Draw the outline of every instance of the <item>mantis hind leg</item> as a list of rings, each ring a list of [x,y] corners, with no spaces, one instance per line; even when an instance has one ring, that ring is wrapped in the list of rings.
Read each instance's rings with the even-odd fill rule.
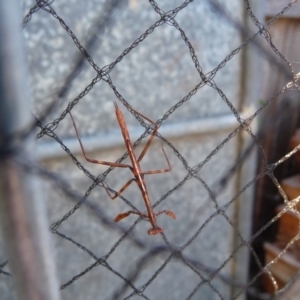
[[[149,219],[148,214],[142,213],[138,211],[127,211],[127,212],[117,215],[115,219],[114,218],[114,222],[118,222],[127,217],[131,214],[135,214],[145,218]],[[150,229],[149,228],[148,233],[150,235],[155,235],[163,232],[163,228],[159,227],[154,227]],[[161,214],[165,214],[174,219],[176,219],[176,215],[171,211],[167,210],[163,210],[156,213],[154,214],[157,216]]]
[[[157,216],[161,214],[165,214],[174,219],[176,219],[176,216],[174,212],[168,210],[164,210],[162,211],[156,212],[155,215]]]
[[[136,181],[135,178],[130,179],[117,193],[116,191],[114,195],[111,195],[109,191],[107,186],[104,185],[103,187],[104,187],[109,197],[113,200],[123,193],[124,190],[127,189],[128,186],[134,181]]]
[[[131,214],[135,214],[141,216],[145,218],[148,218],[148,215],[144,213],[142,213],[138,211],[127,211],[127,212],[119,214],[115,217],[114,222],[118,222],[123,219],[127,217]]]
[[[148,215],[137,211],[127,211],[127,212],[117,215],[115,219],[114,218],[114,222],[118,222],[123,219],[127,217],[131,214],[135,214],[141,216],[145,218],[148,218]],[[149,235],[155,235],[159,233],[163,232],[163,229],[159,227],[155,227],[148,230],[148,232]]]

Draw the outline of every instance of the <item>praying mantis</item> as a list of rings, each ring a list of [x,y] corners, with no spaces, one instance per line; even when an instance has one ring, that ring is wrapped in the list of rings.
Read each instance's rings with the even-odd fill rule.
[[[164,231],[162,227],[158,227],[156,217],[159,215],[164,214],[176,220],[176,216],[171,210],[163,210],[155,213],[152,208],[144,177],[146,175],[162,173],[171,171],[171,165],[163,147],[162,150],[168,165],[168,168],[143,172],[141,168],[140,163],[148,150],[158,130],[157,124],[131,107],[131,110],[146,120],[154,126],[153,132],[152,133],[141,153],[137,158],[135,154],[133,145],[131,141],[128,129],[122,112],[114,100],[115,112],[124,141],[131,163],[132,165],[121,163],[110,162],[89,158],[86,153],[73,117],[69,111],[71,117],[82,152],[86,160],[92,163],[111,166],[112,167],[129,168],[135,177],[130,179],[120,190],[113,195],[109,192],[108,188],[104,184],[104,187],[109,197],[113,200],[123,193],[131,183],[135,181],[139,188],[143,197],[147,211],[147,214],[136,210],[130,210],[126,212],[118,214],[113,221],[118,222],[131,214],[135,214],[148,219],[151,224],[152,228],[148,230],[148,235],[155,235]]]

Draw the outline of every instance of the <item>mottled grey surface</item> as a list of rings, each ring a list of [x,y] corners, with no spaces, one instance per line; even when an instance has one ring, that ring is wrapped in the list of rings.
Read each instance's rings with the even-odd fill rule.
[[[200,79],[190,55],[189,49],[182,39],[178,30],[170,25],[165,24],[160,26],[118,63],[110,74],[113,83],[124,98],[135,108],[155,120],[159,119],[169,108],[177,103],[199,83]],[[42,10],[34,15],[24,31],[27,47],[35,50],[29,51],[30,80],[34,98],[33,106],[35,111],[41,111],[50,100],[57,88],[63,84],[66,77],[74,66],[74,59],[78,57],[79,51],[57,20]],[[176,19],[194,48],[203,72],[207,73],[213,69],[233,50],[240,44],[239,33],[219,15],[215,13],[205,1],[197,1],[190,4],[177,14]],[[152,25],[159,20],[159,15],[155,13],[147,1],[129,1],[113,12],[109,23],[96,39],[95,46],[89,53],[97,65],[101,68],[115,61],[117,57]],[[112,101],[117,99],[108,85],[103,81],[96,84],[74,109],[74,114],[77,118],[82,133],[91,134],[100,130],[106,130],[116,125]],[[72,2],[55,1],[53,7],[57,13],[67,24],[83,45],[103,8],[102,1]],[[204,87],[187,103],[170,116],[169,122],[201,117],[230,113],[229,108],[212,88]],[[237,55],[223,68],[218,73],[214,79],[233,104],[237,107],[239,88],[237,82],[240,76],[240,55]],[[73,83],[69,93],[53,116],[58,117],[63,109],[89,84],[97,74],[86,61],[85,66]],[[242,4],[237,0],[224,1],[236,18],[241,19]],[[69,121],[60,124],[58,133],[72,134]],[[166,1],[159,1],[158,4],[168,10],[177,6]]]
[[[176,221],[163,215],[158,218],[158,224],[165,229],[165,234],[173,246],[178,247],[184,244],[215,211],[213,204],[201,183],[194,179],[190,179],[185,184],[166,199],[156,210],[169,209],[173,210],[177,216]],[[206,226],[193,243],[185,249],[184,254],[191,259],[198,260],[213,269],[218,268],[232,253],[231,242],[233,235],[233,230],[223,216],[216,216]],[[82,207],[60,227],[62,232],[88,248],[99,257],[104,256],[113,246],[121,236],[120,232],[106,227],[98,220],[88,208]],[[185,299],[201,280],[195,273],[179,261],[172,260],[147,289],[144,293],[151,299]],[[86,289],[85,299],[109,299],[115,290],[119,288],[123,282],[116,276],[102,266],[98,266],[62,292],[63,299],[72,299],[76,295]],[[68,242],[58,237],[54,237],[57,254],[60,280],[62,284],[85,269],[94,262],[88,255]],[[199,136],[195,135],[179,140],[170,141],[187,160],[189,165],[193,166],[199,163],[227,136],[229,132],[224,132],[219,134]],[[173,169],[170,173],[146,177],[150,196],[153,203],[181,181],[187,173],[182,164],[170,149],[166,149]],[[108,260],[108,264],[127,278],[137,267],[136,263],[147,252],[133,245],[127,238],[116,249]],[[235,155],[235,138],[220,150],[219,154],[215,156],[205,165],[200,173],[201,178],[211,187],[233,163]],[[92,183],[70,160],[47,161],[47,167],[64,177],[78,193],[83,194]],[[94,204],[112,220],[119,213],[128,210],[128,206],[119,199],[112,201],[101,187],[94,189],[88,200]],[[72,208],[74,202],[65,199],[64,195],[53,186],[49,186],[49,201],[50,221],[53,222],[60,218]],[[166,165],[160,149],[160,143],[155,143],[144,159],[142,165],[145,170],[161,168]],[[161,238],[148,236],[146,232],[150,227],[150,223],[142,221],[132,233],[150,249],[155,246],[163,245]],[[146,282],[166,259],[167,255],[161,255],[150,260],[134,284],[138,287]],[[107,177],[107,182],[113,189],[118,189],[132,176],[129,171],[115,170]],[[140,192],[134,183],[122,194],[143,212],[145,208]],[[90,157],[114,161],[123,154],[124,149],[118,148],[113,151],[106,151],[91,153]],[[219,205],[223,205],[230,200],[233,195],[233,180],[217,200]],[[198,292],[202,299],[218,299],[216,293],[205,284]],[[228,286],[217,277],[211,282],[226,299],[230,299],[226,296],[229,291]],[[78,158],[92,174],[97,175],[106,168],[100,166],[86,163],[81,155]],[[132,215],[120,223],[127,228],[131,226],[136,217]],[[221,274],[230,274],[230,262],[222,270]],[[232,206],[227,212],[230,219],[232,214]],[[97,298],[99,291],[101,291],[101,297]],[[178,285],[184,286],[178,289]]]
[[[113,83],[121,94],[133,107],[153,120],[159,119],[201,81],[193,64],[188,48],[175,28],[165,24],[158,28],[119,62],[110,74]],[[51,100],[74,66],[74,59],[78,57],[79,51],[57,20],[42,10],[34,14],[24,31],[30,72],[30,83],[33,96],[32,110],[39,114]],[[205,1],[194,1],[177,14],[176,20],[184,31],[194,48],[204,73],[211,71],[233,50],[241,43],[239,33],[219,15],[215,13]],[[110,64],[159,18],[147,1],[130,0],[121,5],[110,17],[110,21],[102,33],[98,34],[95,46],[89,53],[100,67]],[[177,246],[184,244],[216,210],[207,192],[199,181],[192,178],[160,204],[156,209],[171,209],[177,214],[177,221],[163,215],[157,218],[171,244]],[[74,109],[73,113],[82,136],[92,135],[98,132],[108,132],[117,127],[112,101],[117,99],[108,85],[103,81],[96,84]],[[218,215],[211,220],[191,245],[184,250],[184,255],[201,262],[212,269],[218,268],[231,254],[234,231],[224,217]],[[121,232],[104,226],[89,208],[83,206],[62,225],[59,230],[86,247],[99,257],[105,255],[121,237]],[[150,299],[186,299],[201,280],[194,272],[178,260],[172,260],[144,292]],[[119,289],[124,282],[117,276],[103,267],[98,266],[62,291],[62,299],[111,299],[113,292]],[[102,11],[104,1],[73,1],[55,1],[52,6],[83,44]],[[173,113],[167,121],[171,124],[180,121],[231,114],[230,110],[214,89],[203,87],[191,99]],[[95,262],[89,255],[62,238],[52,235],[56,252],[59,281],[62,285]],[[191,167],[203,161],[228,135],[228,130],[204,135],[192,135],[170,140]],[[146,177],[152,204],[175,186],[187,175],[187,171],[171,149],[164,146],[172,164],[172,172]],[[202,168],[199,174],[210,187],[233,165],[237,152],[237,140],[235,136]],[[138,267],[137,262],[146,252],[133,244],[129,239],[125,239],[115,250],[108,260],[110,266],[126,278]],[[219,71],[214,79],[234,106],[238,107],[241,70],[240,56],[237,55]],[[83,195],[92,183],[73,163],[66,155],[64,159],[43,161],[46,167],[64,177],[78,194]],[[48,182],[47,189],[50,224],[58,220],[76,204],[54,185]],[[70,102],[89,84],[97,74],[87,62],[74,81],[66,97],[62,100],[49,120],[57,118]],[[101,187],[96,187],[88,199],[112,220],[119,213],[128,210],[128,206],[119,198],[112,202]],[[230,299],[230,286],[216,276],[211,282],[212,288],[205,283],[192,298],[204,300],[220,299],[213,287],[226,299]],[[166,166],[159,141],[155,143],[142,161],[143,170],[161,169]],[[163,253],[151,259],[133,282],[136,287],[143,285],[167,258]],[[165,245],[160,236],[151,237],[146,234],[151,224],[142,220],[132,232],[139,240],[143,241],[148,249],[158,245]],[[107,178],[108,185],[117,190],[132,176],[128,170],[115,169]],[[124,193],[124,197],[144,212],[145,207],[139,190],[134,183]],[[124,153],[124,148],[118,148],[88,154],[93,158],[114,161]],[[241,0],[221,1],[237,19],[241,20],[243,13]],[[68,116],[60,124],[56,132],[62,138],[75,135]],[[235,193],[233,178],[217,200],[220,205],[227,203]],[[99,175],[106,167],[87,163],[80,154],[78,158],[93,175]],[[182,1],[156,1],[166,11],[180,5]],[[125,108],[121,107],[128,124],[135,126],[139,125]],[[129,228],[137,217],[131,216],[121,222],[123,227]],[[0,288],[6,296],[10,294],[4,284],[0,273]],[[230,275],[231,267],[230,262],[222,269],[221,274]],[[34,1],[23,1],[25,14]],[[230,219],[234,213],[232,205],[227,212]],[[130,289],[124,295],[131,294]],[[141,299],[136,295],[132,299]]]

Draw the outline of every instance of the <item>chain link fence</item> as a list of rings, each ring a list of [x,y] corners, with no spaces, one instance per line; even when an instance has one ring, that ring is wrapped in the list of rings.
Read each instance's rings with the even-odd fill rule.
[[[99,59],[97,52],[112,23],[130,6],[134,13],[137,1],[101,1],[101,12],[87,33],[73,22],[73,29],[68,25],[68,21],[55,7],[56,1],[36,1],[24,18],[22,24],[25,36],[33,35],[36,24],[28,28],[36,15],[43,15],[42,22],[50,17],[45,26],[51,36],[67,36],[73,42],[72,47],[80,52],[65,53],[57,61],[70,60],[73,68],[64,72],[64,77],[47,79],[42,83],[44,89],[48,79],[51,88],[46,96],[42,94],[43,89],[35,89],[37,99],[44,97],[43,101],[34,103],[35,120],[29,128],[14,138],[25,139],[38,128],[37,139],[49,143],[55,141],[72,161],[72,165],[50,158],[41,164],[33,163],[20,153],[16,159],[21,169],[44,179],[49,200],[48,204],[56,255],[59,261],[58,270],[63,299],[73,299],[83,291],[86,299],[116,299],[285,299],[300,275],[298,270],[287,285],[280,289],[271,269],[298,240],[300,232],[288,242],[279,254],[267,264],[252,244],[285,213],[291,211],[300,217],[296,207],[299,197],[289,201],[275,174],[277,168],[286,162],[300,149],[299,145],[277,160],[270,162],[263,145],[265,133],[272,130],[272,120],[261,127],[254,124],[275,99],[292,90],[298,94],[299,76],[294,70],[293,65],[275,46],[269,33],[271,26],[298,2],[291,1],[266,23],[259,21],[252,9],[251,1],[245,0],[243,4],[247,16],[236,18],[230,13],[230,2],[205,1],[205,8],[215,16],[215,22],[222,20],[230,30],[234,30],[243,42],[207,73],[207,63],[198,61],[197,50],[176,17],[183,11],[191,8],[197,14],[196,1],[185,1],[175,8],[163,9],[159,2],[149,0],[147,4],[155,14],[150,18],[156,19],[143,33],[134,37],[134,42],[111,62],[100,68],[92,53]],[[155,120],[159,128],[156,138],[160,143],[155,143],[152,150],[157,156],[161,156],[161,143],[171,157],[172,172],[176,178],[163,179],[164,175],[151,176],[149,187],[153,209],[172,209],[177,215],[177,221],[160,216],[157,223],[163,224],[164,232],[154,237],[147,236],[149,222],[142,217],[131,217],[117,224],[113,222],[114,217],[124,210],[143,211],[142,197],[137,189],[121,195],[112,203],[105,193],[105,186],[113,194],[126,182],[126,175],[119,168],[109,167],[99,174],[101,167],[86,163],[81,155],[76,140],[78,156],[68,144],[75,134],[68,114],[72,111],[82,137],[99,130],[108,132],[114,117],[112,100],[117,100],[131,129],[137,127],[133,116],[144,131],[133,132],[134,148],[144,143],[153,131],[153,127],[131,109],[136,109],[150,118],[155,118],[147,101],[147,95],[162,117]],[[180,62],[180,52],[178,58],[179,64],[187,65],[192,62],[195,72],[191,76],[197,82],[188,92],[172,101],[164,93],[159,100],[153,100],[157,91],[147,89],[147,78],[135,77],[134,71],[128,70],[122,75],[122,68],[127,68],[126,59],[141,47],[154,33],[158,34],[163,25],[167,27],[171,36],[165,40],[166,44],[157,51],[172,50],[172,35],[177,34],[182,40],[191,61]],[[251,45],[269,63],[277,66],[286,79],[286,83],[278,88],[277,92],[264,101],[253,111],[245,113],[236,99],[227,97],[226,78],[218,78],[225,68]],[[217,109],[219,104],[234,117],[234,123],[221,133],[215,133],[215,140],[208,146],[210,136],[206,134],[202,139],[194,138],[190,142],[183,137],[179,143],[164,129],[164,125],[182,121],[188,111],[202,105],[200,101],[190,105],[196,95],[203,93],[218,99],[209,109],[215,110],[214,115],[222,119],[222,112]],[[242,198],[249,190],[253,190],[257,182],[264,177],[269,177],[284,201],[284,209],[268,220],[248,236],[241,232],[236,207],[251,199]],[[249,167],[249,157],[253,157],[256,152],[262,167],[257,174],[253,173],[234,190],[244,167]],[[143,93],[141,102],[133,103],[130,99],[137,91],[123,93],[120,82],[130,87],[130,80],[138,80],[149,94]],[[100,136],[100,141],[108,144],[101,153],[95,151],[89,156],[107,161],[114,161],[110,151],[114,142]],[[82,104],[83,99],[96,89],[108,98]],[[258,283],[266,275],[274,287],[274,295],[267,294]],[[164,159],[152,158],[151,153],[146,165],[153,169],[161,169],[165,167]],[[7,260],[0,263],[0,279],[10,277]],[[236,270],[242,267],[248,273],[250,258],[255,268],[250,276],[240,277]],[[126,160],[129,154],[124,152],[125,147],[117,146],[118,164]],[[32,53],[28,60],[38,64],[47,71],[51,66],[45,64],[40,56],[37,60]],[[244,22],[248,17],[256,28],[255,34]],[[156,68],[143,69],[143,61],[136,61],[144,72],[157,72]],[[197,161],[189,159],[193,149],[199,157]],[[77,9],[76,2],[67,4],[69,10]],[[112,40],[119,37],[112,29],[109,33]],[[237,258],[244,250],[246,261]],[[102,123],[95,125],[94,120],[103,117]],[[240,139],[248,141],[238,148]],[[37,42],[42,44],[43,36],[38,36]],[[33,75],[32,86],[37,82],[34,77],[44,75]],[[190,198],[191,194],[198,202],[197,206]],[[85,105],[92,105],[89,115]],[[124,36],[131,29],[124,27]],[[250,210],[247,223],[253,217]],[[55,43],[51,59],[55,57]],[[57,71],[65,66],[57,64]],[[83,143],[89,144],[88,139],[83,138]],[[164,185],[163,194],[158,185]],[[102,61],[109,60],[106,53]],[[186,214],[182,215],[181,210],[187,209]],[[159,90],[160,82],[154,81]],[[74,99],[66,105],[68,98]],[[60,27],[53,27],[55,21]],[[177,69],[176,65],[166,67]],[[206,118],[205,112],[199,117]],[[223,164],[221,157],[227,161]],[[188,143],[189,150],[184,147]]]

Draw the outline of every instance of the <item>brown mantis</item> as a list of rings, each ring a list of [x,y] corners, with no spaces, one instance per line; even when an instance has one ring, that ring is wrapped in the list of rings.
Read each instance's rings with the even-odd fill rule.
[[[134,181],[136,182],[140,190],[146,206],[147,213],[131,210],[117,215],[114,221],[117,222],[127,217],[131,214],[135,214],[148,219],[152,226],[152,228],[148,230],[148,235],[154,235],[163,232],[163,229],[157,225],[156,216],[161,214],[165,214],[176,220],[176,215],[171,211],[165,210],[154,213],[151,205],[145,181],[144,176],[146,175],[162,173],[171,171],[171,166],[163,147],[162,150],[168,164],[168,168],[164,169],[142,172],[140,165],[140,161],[142,160],[150,146],[158,130],[157,124],[148,118],[132,108],[130,109],[146,120],[154,126],[154,129],[144,148],[138,158],[136,157],[124,117],[116,102],[114,102],[116,116],[123,136],[125,145],[132,165],[120,163],[109,162],[92,159],[87,156],[80,138],[79,133],[71,113],[70,114],[83,155],[88,162],[122,168],[129,168],[135,177],[130,179],[120,190],[113,195],[111,195],[107,187],[103,185],[107,193],[112,200],[116,198]]]

